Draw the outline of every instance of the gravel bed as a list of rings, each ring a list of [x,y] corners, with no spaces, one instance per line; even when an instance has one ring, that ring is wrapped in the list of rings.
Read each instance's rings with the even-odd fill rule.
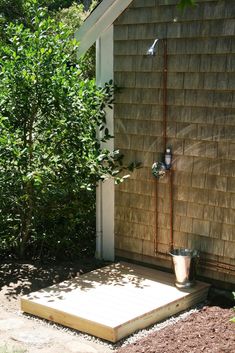
[[[19,317],[20,316],[26,317],[30,320],[35,321],[43,326],[47,326],[52,327],[58,330],[79,338],[103,345],[114,351],[119,348],[133,343],[144,337],[145,337],[151,333],[158,331],[168,326],[174,325],[177,322],[186,318],[192,314],[199,311],[207,303],[201,303],[196,306],[188,310],[172,316],[168,319],[155,324],[141,330],[139,330],[127,337],[122,339],[116,343],[111,343],[107,341],[88,334],[85,334],[79,331],[69,328],[65,326],[48,321],[29,314],[18,312]]]

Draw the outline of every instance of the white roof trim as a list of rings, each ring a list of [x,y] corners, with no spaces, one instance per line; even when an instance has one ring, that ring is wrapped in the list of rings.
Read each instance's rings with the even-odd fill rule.
[[[80,56],[86,52],[94,43],[100,36],[117,18],[129,5],[133,0],[103,0],[100,4],[91,14],[82,25],[75,33],[75,37],[80,43],[78,51],[78,56]]]

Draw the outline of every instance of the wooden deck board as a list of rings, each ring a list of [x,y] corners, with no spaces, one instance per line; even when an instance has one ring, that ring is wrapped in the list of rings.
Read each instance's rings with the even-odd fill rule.
[[[21,310],[23,311],[96,336],[110,341],[115,342],[137,330],[148,326],[158,321],[162,320],[195,304],[205,299],[210,285],[201,282],[197,282],[196,286],[187,290],[181,291],[174,286],[174,275],[137,265],[121,262],[91,272],[75,278],[32,293],[21,298]]]

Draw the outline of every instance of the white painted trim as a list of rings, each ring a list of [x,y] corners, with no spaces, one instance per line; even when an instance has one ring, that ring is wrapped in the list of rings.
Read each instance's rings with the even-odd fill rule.
[[[100,4],[90,15],[79,29],[75,33],[75,37],[80,43],[78,51],[78,57],[84,54],[96,41],[100,35],[109,28],[118,17],[129,5],[133,0],[103,0]]]
[[[114,181],[110,179],[102,183],[100,182],[97,188],[96,213],[97,216],[96,221],[96,257],[108,260],[113,261],[115,256],[114,249]],[[111,79],[113,79],[113,26],[110,26],[96,42],[96,81],[98,86],[102,86]],[[113,135],[113,109],[107,108],[106,114],[107,124],[110,134]],[[112,150],[114,149],[114,141],[112,139],[105,144],[105,148]]]
[[[102,217],[102,183],[100,180],[96,189],[96,250],[95,257],[98,259],[102,259],[103,252],[102,249]],[[100,55],[101,47],[101,40],[99,37],[96,42],[96,81],[98,85],[101,80],[100,78],[101,72],[101,59]],[[100,138],[100,132],[101,131],[97,130],[97,137]]]

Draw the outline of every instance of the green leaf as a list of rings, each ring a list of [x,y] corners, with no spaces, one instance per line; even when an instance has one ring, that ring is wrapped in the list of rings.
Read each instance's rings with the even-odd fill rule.
[[[194,6],[196,5],[196,0],[180,0],[178,4],[178,7],[182,10],[183,10],[187,7]]]
[[[96,87],[94,79],[87,76],[87,57],[78,61],[76,57],[77,42],[71,39],[71,30],[51,18],[48,11],[42,8],[38,0],[26,0],[24,4],[28,21],[23,26],[16,23],[7,24],[5,33],[7,41],[0,49],[0,185],[0,250],[8,244],[9,248],[18,247],[22,250],[22,244],[30,249],[35,244],[36,252],[45,245],[45,249],[53,249],[53,257],[58,245],[63,250],[66,241],[68,253],[78,246],[78,237],[86,237],[90,242],[91,232],[94,236],[95,190],[97,181],[112,178],[118,183],[124,181],[129,175],[118,176],[127,167],[123,165],[123,156],[117,151],[110,151],[102,146],[101,141],[107,142],[111,137],[106,122],[106,107],[112,103],[114,88],[111,82],[103,88]],[[102,130],[102,141],[97,138],[95,133]]]

